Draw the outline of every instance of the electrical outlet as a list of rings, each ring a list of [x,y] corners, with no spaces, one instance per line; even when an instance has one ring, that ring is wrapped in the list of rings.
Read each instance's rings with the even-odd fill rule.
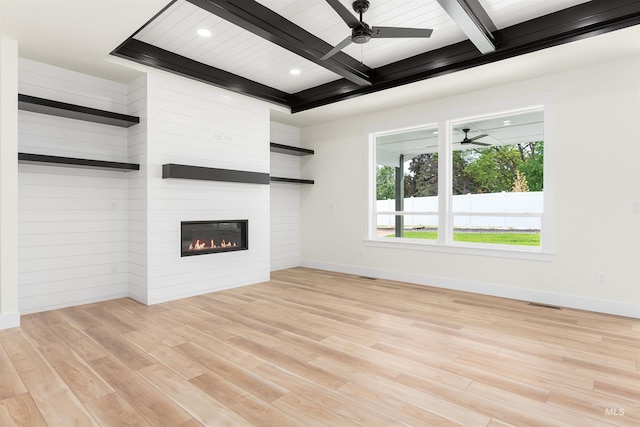
[[[601,272],[599,273],[597,273],[596,280],[597,284],[600,285],[605,285],[606,283],[606,274]]]
[[[633,202],[633,207],[632,209],[633,213],[640,213],[640,202],[635,202],[634,204]]]

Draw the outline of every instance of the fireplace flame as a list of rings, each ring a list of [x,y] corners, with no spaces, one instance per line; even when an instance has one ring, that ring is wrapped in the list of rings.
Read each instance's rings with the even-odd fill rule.
[[[209,246],[207,246],[207,243],[198,239],[189,245],[188,250],[191,251],[197,251],[213,249],[222,248],[235,247],[239,246],[234,242],[227,242],[223,239],[217,246],[212,238],[210,241]]]

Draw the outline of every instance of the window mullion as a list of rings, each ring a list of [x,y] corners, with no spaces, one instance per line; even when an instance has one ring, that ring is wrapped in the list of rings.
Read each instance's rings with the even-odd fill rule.
[[[452,230],[453,218],[451,214],[452,200],[452,187],[451,183],[452,179],[451,140],[451,133],[447,122],[442,121],[438,123],[438,208],[439,212],[438,219],[438,243],[444,245],[450,245],[453,239],[453,232]]]

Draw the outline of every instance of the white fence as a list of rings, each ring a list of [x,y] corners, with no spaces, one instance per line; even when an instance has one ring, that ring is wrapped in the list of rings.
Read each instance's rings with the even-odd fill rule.
[[[541,225],[541,216],[543,212],[543,192],[525,192],[511,193],[504,192],[500,193],[453,195],[454,228],[480,228],[526,230],[539,230]],[[430,214],[438,211],[438,201],[436,196],[430,197],[404,198],[404,228],[429,227],[438,227],[438,214]],[[395,212],[395,199],[377,201],[377,212],[386,213],[377,215],[377,227],[395,227],[395,216],[387,213]],[[406,214],[409,212],[415,212],[415,214]]]

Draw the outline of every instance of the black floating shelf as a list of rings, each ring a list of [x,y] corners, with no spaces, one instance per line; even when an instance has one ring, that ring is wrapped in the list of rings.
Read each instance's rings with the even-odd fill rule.
[[[213,181],[219,181],[243,183],[262,184],[269,184],[269,173],[264,173],[223,169],[187,165],[173,164],[164,164],[162,178],[174,178]]]
[[[270,179],[271,182],[281,182],[285,183],[304,184],[314,184],[314,180],[300,179],[291,178],[275,177],[271,176]]]
[[[56,156],[26,153],[19,152],[18,155],[18,161],[21,163],[44,163],[52,165],[72,167],[77,167],[95,169],[106,169],[127,172],[137,170],[140,168],[139,164],[118,162],[97,160]]]
[[[281,144],[270,142],[270,151],[284,154],[300,156],[310,155],[314,155],[314,150],[297,147]]]
[[[138,117],[72,104],[22,94],[18,94],[18,108],[21,110],[50,115],[86,121],[103,124],[122,127],[130,127],[139,123],[140,119]]]

